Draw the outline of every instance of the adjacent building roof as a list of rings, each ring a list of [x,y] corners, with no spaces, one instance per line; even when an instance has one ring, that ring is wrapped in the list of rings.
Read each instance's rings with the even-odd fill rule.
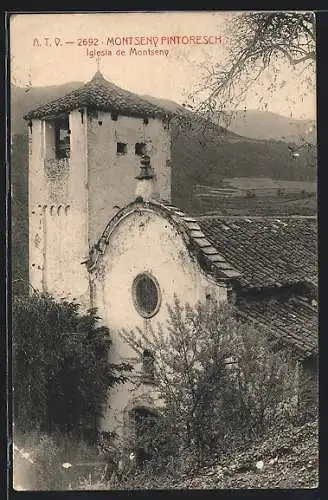
[[[234,216],[214,216],[196,218],[189,216],[178,208],[163,201],[153,201],[149,203],[134,202],[121,209],[109,223],[102,236],[92,251],[97,253],[97,249],[103,242],[107,242],[111,227],[117,223],[120,218],[130,211],[146,205],[159,212],[165,217],[170,218],[187,238],[189,247],[197,256],[198,260],[208,268],[218,278],[235,280],[245,289],[281,287],[299,283],[306,283],[317,286],[317,217],[305,217],[299,216],[280,217]]]
[[[93,77],[89,82],[64,96],[52,101],[33,110],[23,117],[26,119],[38,119],[84,107],[117,113],[129,116],[152,117],[156,117],[163,118],[168,115],[168,111],[139,97],[138,95],[117,86],[111,82],[105,79],[101,72],[97,71]]]
[[[90,271],[97,265],[98,257],[103,254],[113,229],[119,221],[129,213],[142,208],[152,209],[172,222],[183,236],[190,253],[195,256],[203,269],[217,279],[240,284],[241,288],[237,303],[239,314],[254,322],[260,327],[277,337],[283,343],[292,346],[298,352],[300,359],[317,353],[317,327],[318,313],[315,301],[300,295],[300,289],[305,289],[294,285],[310,284],[310,288],[315,288],[317,283],[317,221],[315,217],[241,217],[237,216],[203,217],[198,218],[190,217],[178,208],[163,201],[154,201],[147,203],[137,201],[130,204],[119,211],[109,222],[99,241],[92,249],[87,264]]]
[[[283,344],[291,346],[299,352],[300,358],[310,356],[317,353],[318,345],[318,311],[316,306],[313,302],[308,301],[303,297],[295,295],[290,295],[287,297],[274,297],[258,298],[254,300],[243,298],[238,301],[238,311],[249,320],[262,329],[280,340]]]
[[[317,282],[317,217],[304,217],[300,216],[278,217],[227,216],[213,217],[209,216],[197,219],[200,227],[208,239],[222,256],[241,274],[240,283],[242,287],[251,288],[259,288],[283,286],[299,282],[306,282],[316,286]]]

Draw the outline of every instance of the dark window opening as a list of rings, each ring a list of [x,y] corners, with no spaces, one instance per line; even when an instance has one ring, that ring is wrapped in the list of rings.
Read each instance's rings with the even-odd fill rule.
[[[143,121],[143,122],[146,126],[149,122],[149,120],[146,116]]]
[[[66,116],[55,119],[54,125],[55,129],[55,151],[57,159],[66,158],[70,158],[70,140],[69,119],[67,114]]]
[[[145,155],[146,151],[145,150],[146,147],[145,143],[136,143],[135,146],[135,154],[141,156]]]
[[[126,143],[118,142],[117,145],[117,154],[127,154],[127,145]]]
[[[160,300],[159,287],[155,279],[147,274],[142,274],[137,276],[133,284],[133,297],[135,306],[140,315],[147,318],[154,316],[157,312],[159,308],[160,304]]]
[[[83,125],[84,121],[84,109],[79,109],[79,110],[81,117],[81,122]]]
[[[142,379],[143,383],[153,383],[155,379],[155,360],[154,356],[152,352],[148,350],[144,350],[142,357]]]
[[[118,119],[118,114],[113,113],[111,114],[111,118],[113,121],[117,121]]]

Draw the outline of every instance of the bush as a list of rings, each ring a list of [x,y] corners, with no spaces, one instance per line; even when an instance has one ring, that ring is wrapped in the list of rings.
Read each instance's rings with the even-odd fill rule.
[[[297,389],[296,364],[291,352],[286,349],[276,350],[274,341],[270,340],[265,332],[257,330],[248,324],[240,324],[238,328],[238,341],[233,343],[231,347],[232,358],[235,362],[231,369],[232,385],[227,387],[222,395],[224,414],[224,418],[227,435],[237,435],[243,440],[256,438],[260,436],[273,424],[292,418],[297,408]]]
[[[108,353],[111,343],[108,328],[97,326],[98,318],[94,309],[80,315],[79,304],[64,301],[58,302],[48,295],[36,293],[29,297],[13,297],[13,395],[15,428],[21,433],[26,434],[36,430],[49,434],[56,432],[92,442],[96,441],[98,421],[102,414],[103,405],[107,400],[108,389],[114,385],[125,381],[125,370],[130,370],[128,365],[109,365],[108,360]]]
[[[140,329],[135,332],[122,332],[125,339],[140,353],[145,349],[150,349],[156,354],[156,384],[158,392],[164,403],[162,412],[155,425],[144,425],[143,432],[139,434],[140,445],[150,452],[149,465],[169,467],[173,461],[175,472],[204,465],[208,459],[212,460],[232,447],[245,446],[246,442],[260,436],[266,427],[271,425],[281,417],[285,418],[289,415],[284,409],[284,401],[289,400],[295,393],[295,382],[294,369],[286,352],[274,352],[268,338],[249,324],[243,324],[236,319],[234,308],[228,304],[220,304],[210,301],[205,305],[199,304],[193,309],[188,305],[183,306],[177,299],[173,308],[168,308],[169,318],[166,326],[159,325],[157,330],[150,328],[146,336]]]

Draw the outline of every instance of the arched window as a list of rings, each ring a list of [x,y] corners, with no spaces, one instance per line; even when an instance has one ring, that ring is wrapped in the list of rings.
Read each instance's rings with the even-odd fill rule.
[[[142,379],[143,383],[154,383],[155,377],[155,360],[154,355],[150,350],[146,349],[143,351],[142,358]]]

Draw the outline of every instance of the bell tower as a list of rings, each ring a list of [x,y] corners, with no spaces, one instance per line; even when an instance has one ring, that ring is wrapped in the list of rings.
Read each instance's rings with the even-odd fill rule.
[[[118,207],[122,207],[135,199],[136,187],[140,164],[151,155],[152,162],[152,197],[171,201],[171,152],[170,117],[165,110],[106,80],[98,69],[93,78],[86,84],[63,97],[39,107],[26,115],[29,132],[29,278],[33,288],[51,293],[58,298],[71,297],[88,306],[89,287],[87,270],[80,264],[87,259],[90,247],[99,239],[108,221],[116,212]]]

